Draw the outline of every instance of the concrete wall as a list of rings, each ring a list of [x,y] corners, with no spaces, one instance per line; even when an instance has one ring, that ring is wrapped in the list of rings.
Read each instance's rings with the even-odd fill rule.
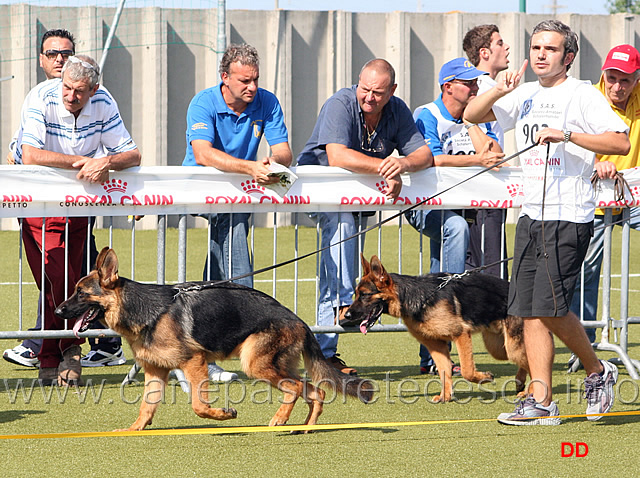
[[[256,46],[261,56],[261,86],[277,93],[284,109],[294,155],[300,152],[313,128],[318,111],[325,100],[339,88],[355,83],[362,64],[374,57],[385,57],[397,70],[398,93],[412,109],[436,98],[439,93],[437,74],[442,63],[463,54],[462,39],[468,29],[481,23],[495,23],[500,27],[503,38],[511,45],[511,66],[519,67],[525,57],[532,27],[548,16],[517,13],[498,14],[430,13],[373,13],[228,10],[227,15],[227,42],[246,42]],[[179,165],[185,154],[185,116],[189,101],[197,92],[218,82],[216,59],[217,10],[144,9],[125,9],[106,63],[103,82],[118,101],[123,118],[143,154],[143,165]],[[46,29],[64,27],[77,35],[77,52],[90,54],[99,60],[115,10],[91,7],[62,9],[21,5],[2,5],[0,12],[0,77],[14,75],[14,79],[0,83],[0,151],[5,150],[18,123],[23,98],[32,86],[44,78],[36,60],[40,36]],[[564,14],[556,17],[571,26],[580,36],[580,52],[571,72],[576,77],[597,81],[604,58],[611,47],[624,42],[640,46],[636,17],[622,14],[594,16]],[[529,70],[525,79],[532,80],[534,74]],[[506,153],[513,151],[508,140]]]

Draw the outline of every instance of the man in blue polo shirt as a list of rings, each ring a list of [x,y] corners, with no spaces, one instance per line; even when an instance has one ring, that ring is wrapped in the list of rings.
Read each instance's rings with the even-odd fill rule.
[[[454,167],[471,166],[491,167],[504,156],[489,123],[479,125],[463,123],[462,116],[465,108],[478,92],[478,78],[487,73],[477,69],[465,58],[457,58],[444,64],[439,73],[439,82],[442,92],[438,99],[417,109],[415,114],[417,127],[424,136],[434,155],[434,165]],[[409,223],[420,232],[430,238],[431,273],[443,272],[456,273],[464,272],[469,239],[469,229],[466,220],[454,210],[411,210],[405,214]],[[420,345],[420,373],[439,374],[426,347]],[[459,367],[455,366],[453,370],[454,375],[458,375]]]
[[[432,155],[416,127],[409,109],[401,99],[394,96],[396,88],[394,69],[385,59],[374,59],[365,64],[360,73],[358,85],[341,89],[324,103],[311,136],[297,160],[298,165],[316,165],[335,166],[359,173],[380,175],[387,183],[385,193],[391,199],[397,198],[401,191],[402,185],[400,174],[423,169],[432,166]],[[343,314],[352,302],[357,272],[357,243],[355,239],[323,251],[321,255],[318,314],[317,325],[333,325]],[[350,213],[318,213],[311,216],[320,224],[322,234],[322,248],[356,234],[356,218]],[[338,334],[318,334],[317,337],[325,356],[333,366],[347,374],[356,374],[356,370],[347,366],[337,355]],[[401,157],[392,156],[395,149]]]
[[[264,185],[277,182],[278,178],[268,176],[270,163],[279,163],[286,166],[291,165],[292,157],[282,110],[275,95],[258,87],[259,69],[259,56],[254,46],[244,45],[229,45],[224,54],[219,69],[222,82],[217,85],[199,92],[192,100],[187,111],[186,152],[183,166],[210,166],[225,172],[245,174],[252,177],[258,184]],[[249,213],[209,214],[210,226],[209,255],[203,276],[204,280],[222,280],[252,272],[252,265],[247,242]],[[264,134],[271,149],[271,156],[257,160],[257,149]],[[234,376],[217,367],[220,373],[217,378],[224,381],[232,380]],[[253,280],[251,276],[236,281],[249,287],[253,287]],[[228,234],[232,222],[232,233]]]

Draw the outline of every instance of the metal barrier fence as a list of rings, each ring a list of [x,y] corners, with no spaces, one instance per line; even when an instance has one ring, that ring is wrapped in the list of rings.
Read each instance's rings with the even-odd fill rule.
[[[629,291],[629,230],[627,209],[627,221],[623,224],[622,255],[621,313],[619,319],[611,318],[611,226],[605,234],[605,256],[603,264],[602,299],[603,319],[597,322],[585,323],[586,327],[603,327],[602,340],[594,346],[599,350],[615,351],[633,379],[639,379],[640,361],[630,359],[627,353],[628,343],[628,324],[640,323],[639,317],[628,317]],[[418,238],[418,245],[412,252],[403,247],[404,230],[408,227],[401,214],[393,226],[379,227],[368,233],[368,242],[376,235],[375,250],[389,269],[393,270],[393,255],[397,254],[397,272],[402,273],[423,273],[428,271],[428,248],[424,243],[424,236],[414,231]],[[316,255],[314,274],[301,276],[298,264],[294,265],[293,278],[278,278],[278,270],[272,270],[272,295],[279,300],[278,287],[283,284],[289,292],[293,287],[293,300],[291,304],[284,303],[298,313],[299,286],[305,282],[313,283],[315,291],[315,304],[318,300],[318,259]],[[0,331],[0,339],[47,338],[72,337],[72,330],[55,331],[42,329],[33,331],[25,330],[28,326],[20,312],[16,330]],[[178,234],[178,253],[177,282],[187,281],[187,244],[190,214],[178,214],[177,218]],[[166,282],[166,267],[167,247],[165,241],[169,216],[159,214],[157,224],[157,283],[162,284]],[[293,240],[288,258],[300,256],[300,244],[299,240],[301,228],[315,232],[315,247],[320,245],[320,227],[309,228],[305,212],[293,212],[292,217]],[[290,214],[273,205],[273,263],[277,262],[279,214]],[[394,323],[376,324],[370,332],[405,331],[406,327],[394,319]],[[348,333],[353,332],[334,325],[334,327],[311,327],[314,332]],[[390,246],[382,241],[383,229],[389,234],[389,230],[395,231],[397,227],[397,242]],[[108,330],[89,330],[82,335],[88,337],[113,336],[115,332]],[[379,205],[367,201],[367,205],[352,204],[351,210],[382,209]],[[19,278],[28,273],[22,262],[23,251],[21,245],[18,250],[19,258]],[[136,223],[131,221],[131,232],[132,254],[135,254]],[[384,212],[387,216],[401,209],[404,204],[388,205]],[[109,242],[111,246],[113,230],[113,220],[108,218],[103,221],[109,231]],[[252,224],[250,248],[255,251],[256,227]],[[19,311],[22,311],[22,301],[23,286],[21,278],[18,290]],[[371,180],[342,172],[341,175],[360,182]],[[65,206],[72,209],[76,216],[87,209],[77,205]],[[132,267],[130,277],[136,279],[135,256],[131,256]],[[259,209],[256,204],[252,205],[262,213],[270,209],[261,202]],[[464,209],[471,206],[457,202],[453,206]],[[609,331],[610,327],[615,331],[612,342]],[[506,179],[512,189],[513,180],[510,176]],[[377,219],[383,218],[383,211],[378,211]],[[230,204],[220,208],[227,211],[231,209]],[[134,212],[125,208],[120,214]],[[434,204],[443,208],[447,203]],[[307,204],[306,211],[314,211]],[[4,218],[12,215],[5,211]]]

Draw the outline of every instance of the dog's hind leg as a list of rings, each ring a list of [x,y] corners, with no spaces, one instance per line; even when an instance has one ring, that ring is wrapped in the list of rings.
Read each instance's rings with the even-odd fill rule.
[[[137,431],[142,430],[147,426],[151,424],[154,415],[157,408],[163,399],[164,389],[168,378],[169,370],[153,366],[147,363],[143,363],[145,374],[145,387],[142,402],[137,420],[127,429],[117,430],[115,431]]]
[[[237,418],[237,411],[232,408],[213,408],[209,406],[208,388],[209,380],[207,363],[204,354],[195,354],[192,358],[182,363],[180,366],[191,386],[191,400],[192,408],[199,417],[220,420],[225,420]]]
[[[304,393],[303,397],[306,401],[309,408],[309,412],[304,423],[306,425],[315,425],[323,410],[323,404],[325,396],[325,391],[308,382],[304,382]],[[308,434],[308,431],[303,432]]]
[[[491,372],[480,372],[476,370],[473,354],[471,333],[464,332],[454,340],[459,354],[462,377],[471,382],[478,383],[493,381],[494,377]]]

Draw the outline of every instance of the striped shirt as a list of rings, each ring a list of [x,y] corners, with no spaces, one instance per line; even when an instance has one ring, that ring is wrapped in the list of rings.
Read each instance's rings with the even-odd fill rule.
[[[22,146],[26,144],[35,148],[59,153],[89,157],[100,157],[133,150],[137,147],[124,125],[116,102],[108,91],[101,86],[80,112],[77,118],[65,108],[62,99],[62,80],[52,79],[39,84],[29,93],[23,106],[22,122],[15,155],[17,163],[22,163]]]

